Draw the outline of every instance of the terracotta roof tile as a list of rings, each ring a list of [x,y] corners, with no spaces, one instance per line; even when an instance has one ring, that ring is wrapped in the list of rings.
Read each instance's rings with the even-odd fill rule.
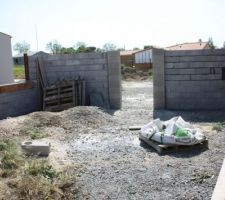
[[[196,42],[192,43],[187,43],[179,44],[172,46],[171,46],[164,48],[167,50],[198,50],[205,49],[209,49],[208,44],[207,42]]]

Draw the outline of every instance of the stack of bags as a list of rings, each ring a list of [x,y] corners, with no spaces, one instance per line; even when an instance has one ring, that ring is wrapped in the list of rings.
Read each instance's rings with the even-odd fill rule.
[[[162,144],[177,145],[192,145],[197,144],[202,142],[207,139],[206,138],[199,129],[195,128],[194,126],[187,122],[182,119],[182,117],[178,116],[166,121],[163,122],[159,120],[161,119],[157,119],[149,123],[141,128],[141,133],[140,131],[141,136],[147,138],[148,140],[152,140],[158,142]]]

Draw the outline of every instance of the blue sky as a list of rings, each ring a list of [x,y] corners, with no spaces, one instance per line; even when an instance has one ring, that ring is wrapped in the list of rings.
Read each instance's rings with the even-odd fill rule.
[[[225,0],[0,0],[0,32],[4,32],[12,35],[12,44],[26,40],[31,46],[31,50],[37,50],[35,31],[35,23],[37,26],[39,50],[46,50],[46,44],[50,41],[55,39],[59,41],[62,45],[67,47],[72,46],[78,41],[84,42],[90,46],[102,47],[103,44],[109,42],[113,43],[118,47],[124,47],[129,50],[136,46],[141,48],[145,45],[154,45],[163,47],[179,43],[196,41],[200,38],[206,42],[211,36],[215,44],[220,47],[225,40]]]

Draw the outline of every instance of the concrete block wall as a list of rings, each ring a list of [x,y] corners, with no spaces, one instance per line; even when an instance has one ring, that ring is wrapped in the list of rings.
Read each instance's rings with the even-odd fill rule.
[[[161,95],[165,94],[165,105],[164,103],[166,109],[181,110],[212,110],[225,109],[225,79],[225,50],[219,49],[221,50],[202,50],[180,51],[164,51],[164,61],[164,94],[161,90]],[[158,69],[157,62],[154,65],[154,57],[158,56],[153,54],[153,68],[157,71],[162,70]],[[163,79],[163,75],[157,75],[156,79]],[[158,96],[153,99],[157,101]]]
[[[12,117],[20,115],[27,114],[31,112],[36,111],[40,109],[40,105],[38,99],[38,91],[36,87],[34,85],[34,87],[30,89],[20,90],[15,92],[3,93],[0,94],[0,119],[3,119],[7,117]]]
[[[115,109],[121,108],[121,85],[120,64],[120,60],[119,51],[111,51],[113,52],[101,53],[82,53],[71,55],[48,55],[42,57],[43,61],[48,82],[49,85],[56,83],[58,81],[66,79],[78,79],[78,77],[82,78],[86,80],[86,85],[87,101],[89,101],[91,105],[98,106],[106,108]],[[29,57],[29,64],[30,76],[31,80],[35,81],[37,80],[36,65],[36,57]]]

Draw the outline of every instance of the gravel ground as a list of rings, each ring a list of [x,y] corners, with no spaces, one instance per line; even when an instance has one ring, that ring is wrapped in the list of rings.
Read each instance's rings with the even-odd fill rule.
[[[140,125],[149,122],[152,118],[152,82],[123,82],[123,109],[114,113],[110,112],[112,121],[108,121],[108,126],[105,122],[94,129],[84,129],[84,133],[73,135],[70,139],[65,141],[70,145],[69,157],[83,166],[79,179],[79,186],[80,188],[79,199],[119,199],[123,200],[130,199],[147,200],[154,199],[152,200],[191,199],[210,199],[212,194],[223,159],[225,148],[224,142],[225,137],[223,132],[219,132],[211,131],[211,123],[199,123],[194,125],[200,126],[204,129],[209,141],[209,150],[203,151],[196,150],[191,152],[173,153],[161,156],[151,149],[144,145],[140,145],[138,137],[138,132],[129,132],[128,127],[134,125]]]
[[[122,109],[118,111],[105,111],[95,107],[75,107],[59,113],[41,112],[32,113],[28,115],[8,119],[0,121],[0,137],[24,137],[24,131],[29,128],[38,127],[42,132],[47,133],[50,137],[43,139],[51,141],[52,147],[52,151],[49,159],[53,162],[55,167],[67,166],[75,163],[77,167],[79,192],[77,199],[103,200],[108,199],[131,200],[129,199],[146,200],[170,200],[177,199],[181,200],[200,199],[206,200],[210,199],[223,161],[225,148],[225,139],[224,130],[219,132],[212,131],[212,123],[194,123],[194,125],[202,128],[209,141],[209,149],[204,151],[195,150],[190,152],[174,153],[163,155],[159,155],[146,145],[140,144],[137,131],[132,132],[127,128],[130,126],[146,124],[153,119],[153,107],[152,82],[142,81],[144,82],[123,82],[123,90]],[[192,111],[191,116],[192,121],[194,121],[194,116]]]

